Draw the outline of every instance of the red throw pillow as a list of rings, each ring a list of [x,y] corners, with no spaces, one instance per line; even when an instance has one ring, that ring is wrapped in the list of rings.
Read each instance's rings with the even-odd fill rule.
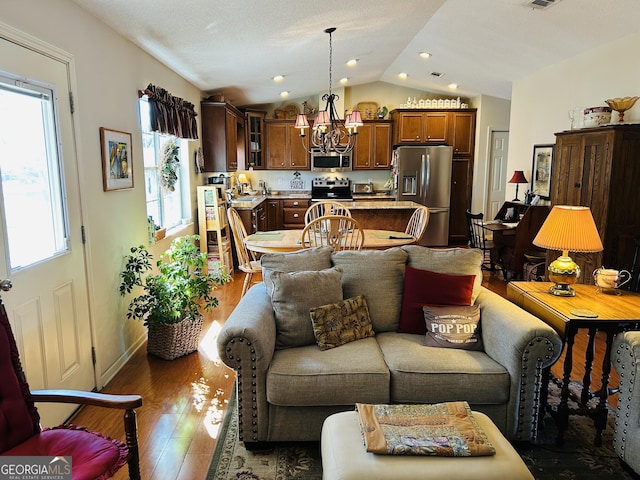
[[[427,305],[433,306],[454,305],[471,305],[471,301],[475,275],[452,275],[424,270],[422,270],[407,266],[404,279],[404,287],[402,305],[398,333],[427,334],[422,306]]]

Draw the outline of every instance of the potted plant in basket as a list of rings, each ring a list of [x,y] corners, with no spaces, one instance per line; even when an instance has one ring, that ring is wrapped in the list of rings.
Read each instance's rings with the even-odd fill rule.
[[[141,319],[148,328],[147,352],[167,360],[171,360],[192,352],[196,350],[203,322],[202,311],[208,311],[218,305],[218,299],[212,295],[214,289],[229,282],[231,278],[222,265],[205,274],[207,256],[198,249],[199,235],[188,235],[174,239],[168,250],[161,254],[159,259],[156,263],[157,273],[151,275],[152,265],[152,256],[144,246],[131,247],[129,255],[125,257],[125,266],[120,275],[121,279],[119,290],[122,296],[131,293],[135,287],[142,287],[144,292],[132,299],[128,307],[127,318]]]

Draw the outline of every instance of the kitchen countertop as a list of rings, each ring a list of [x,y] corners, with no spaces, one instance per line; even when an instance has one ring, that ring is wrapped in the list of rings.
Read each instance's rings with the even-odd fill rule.
[[[378,200],[369,200],[371,201],[361,200],[362,201],[342,202],[345,206],[351,210],[371,210],[410,209],[415,209],[419,207],[418,203],[410,201]]]
[[[369,195],[359,195],[352,201],[341,201],[344,205],[350,209],[370,210],[371,209],[415,209],[420,205],[410,201],[395,201],[393,196],[382,194],[371,194]],[[250,210],[255,208],[268,199],[272,200],[285,199],[311,199],[311,192],[299,193],[294,193],[284,192],[276,195],[272,194],[265,195],[243,196],[237,197],[230,202],[230,206],[240,210]]]

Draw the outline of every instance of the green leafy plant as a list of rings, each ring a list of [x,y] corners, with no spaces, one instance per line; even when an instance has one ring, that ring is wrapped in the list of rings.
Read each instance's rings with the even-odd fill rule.
[[[158,274],[151,274],[153,257],[143,245],[130,248],[130,254],[125,257],[125,266],[121,273],[120,294],[124,296],[132,292],[135,287],[142,287],[144,293],[133,298],[129,304],[127,317],[142,320],[145,325],[164,324],[174,324],[186,320],[194,320],[204,311],[217,307],[218,299],[211,294],[216,288],[229,282],[232,278],[221,264],[211,272],[205,273],[208,257],[198,249],[199,235],[189,235],[174,239],[168,250],[161,254],[156,264]]]

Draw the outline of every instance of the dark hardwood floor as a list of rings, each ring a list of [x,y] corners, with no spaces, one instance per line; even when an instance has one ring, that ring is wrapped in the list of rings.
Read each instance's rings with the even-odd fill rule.
[[[142,478],[162,480],[191,480],[205,478],[218,436],[218,432],[234,382],[234,372],[226,367],[218,358],[215,340],[218,331],[240,298],[243,275],[236,273],[235,281],[218,290],[219,307],[205,316],[205,324],[199,351],[177,360],[166,361],[147,355],[144,348],[139,350],[103,391],[107,393],[136,393],[142,395],[144,404],[138,411],[138,425]],[[120,439],[124,438],[122,419],[119,412],[93,407],[85,407],[76,414],[72,421]],[[485,272],[483,285],[501,295],[506,296],[506,284],[499,275]],[[583,358],[586,339],[581,337],[577,339],[574,349],[574,358]],[[601,370],[594,368],[593,377],[596,390],[601,376]],[[560,361],[551,369],[555,376],[561,376]],[[597,343],[596,361],[602,357],[602,341]],[[114,478],[127,479],[127,471],[125,466]],[[574,373],[577,380],[581,380],[585,371],[576,368]],[[617,377],[612,377],[612,385],[617,385]]]

